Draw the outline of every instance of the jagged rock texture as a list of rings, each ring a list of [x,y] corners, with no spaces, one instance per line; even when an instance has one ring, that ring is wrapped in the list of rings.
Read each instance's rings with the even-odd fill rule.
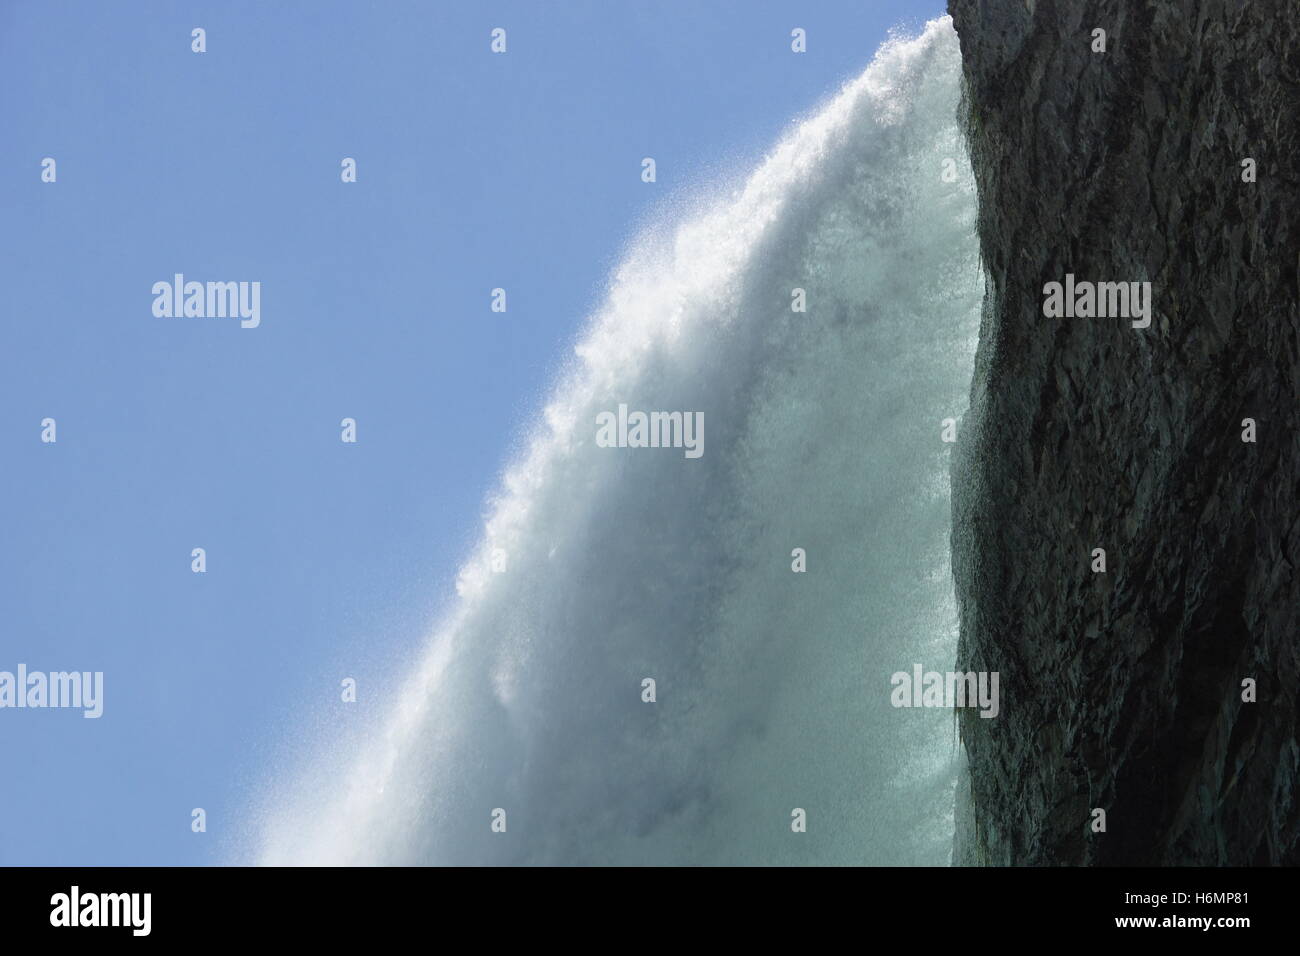
[[[1002,713],[991,721],[965,709],[959,719],[971,777],[963,788],[954,861],[967,864],[1232,865],[1300,863],[1297,719],[1300,615],[1300,357],[1297,114],[1300,109],[1300,5],[1290,0],[949,0],[964,60],[966,118],[980,198],[979,234],[989,282],[971,403],[954,460],[954,566],[961,617],[960,669],[1000,671]],[[1088,281],[1152,281],[1155,319],[1145,331],[1124,319],[1044,319],[1042,286],[1071,272]],[[1258,681],[1258,703],[1243,703],[1241,681]],[[1107,573],[1092,573],[1090,552],[1106,549]],[[1106,833],[1091,833],[1092,808],[1106,810]],[[1258,182],[1242,182],[1242,159],[1257,161]],[[1107,53],[1091,51],[1093,28],[1106,30]],[[1241,441],[1246,417],[1257,422],[1257,443]]]

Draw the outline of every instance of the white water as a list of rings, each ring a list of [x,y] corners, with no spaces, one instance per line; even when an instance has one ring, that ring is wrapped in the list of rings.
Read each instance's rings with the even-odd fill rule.
[[[784,138],[735,190],[642,238],[610,281],[607,297],[491,510],[480,547],[460,573],[458,608],[432,635],[426,659],[383,724],[348,757],[322,756],[322,770],[269,801],[258,855],[265,863],[948,863],[956,758],[951,711],[892,709],[889,675],[914,663],[949,671],[955,656],[956,626],[948,551],[948,454],[939,423],[965,411],[981,297],[971,177],[955,123],[960,53],[946,17],[914,40],[887,44],[866,72]],[[633,409],[703,411],[705,454],[691,461],[679,450],[596,448],[595,415],[622,402]],[[489,555],[498,547],[508,554],[508,572],[492,574]],[[807,289],[808,313],[790,311],[793,287]],[[656,678],[658,703],[641,702],[641,679]],[[794,547],[807,549],[808,573],[790,571]],[[790,832],[794,807],[807,810],[807,833]],[[507,810],[507,833],[490,832],[491,812]],[[958,183],[940,181],[947,157],[957,159]]]

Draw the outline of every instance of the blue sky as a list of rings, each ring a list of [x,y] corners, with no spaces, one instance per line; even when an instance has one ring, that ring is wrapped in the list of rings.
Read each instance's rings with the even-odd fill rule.
[[[0,3],[0,264],[7,292],[0,357],[0,669],[104,671],[104,717],[85,721],[77,711],[0,709],[0,864],[218,863],[238,834],[248,796],[285,768],[286,755],[385,705],[380,678],[419,647],[454,592],[455,568],[478,534],[484,499],[639,223],[676,194],[745,167],[790,123],[866,65],[891,26],[917,25],[942,11],[940,1],[435,3],[8,2]],[[180,271],[193,280],[261,282],[261,323],[154,317],[150,287]],[[364,692],[356,706],[339,702],[339,679],[354,676]],[[357,159],[358,183],[340,183],[341,158]],[[340,442],[341,418],[358,420],[358,443]],[[492,28],[507,29],[508,53],[489,52]],[[641,182],[641,157],[657,159],[658,183]],[[790,53],[792,28],[807,30],[808,53]],[[208,833],[191,833],[191,808],[207,810]],[[44,417],[58,420],[57,444],[39,441]],[[508,312],[489,310],[492,288],[507,289]],[[207,549],[207,573],[190,572],[193,547]],[[192,28],[207,30],[207,53],[190,52]],[[57,160],[57,183],[41,183],[42,158]]]

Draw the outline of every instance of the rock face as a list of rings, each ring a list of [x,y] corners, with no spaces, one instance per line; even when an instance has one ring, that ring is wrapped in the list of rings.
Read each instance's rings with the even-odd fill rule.
[[[1300,322],[1297,305],[1300,266],[1300,3],[1281,0],[949,0],[963,55],[970,144],[980,197],[979,233],[989,281],[972,397],[954,461],[954,566],[961,619],[959,669],[999,671],[1002,712],[993,720],[962,710],[959,721],[971,775],[962,785],[955,862],[968,864],[1223,865],[1300,863],[1300,745],[1297,740],[1300,627]],[[1128,318],[1045,318],[1044,284],[1067,276],[1095,282],[1151,282],[1151,327],[1135,329]],[[1244,679],[1257,682],[1257,701],[1243,702]],[[1105,810],[1105,832],[1093,832],[1094,807]],[[1105,549],[1106,571],[1092,571],[1096,548]],[[1257,181],[1243,182],[1245,158],[1256,164]],[[1244,418],[1255,422],[1255,442],[1243,441]],[[1092,50],[1097,28],[1105,30],[1105,53]]]

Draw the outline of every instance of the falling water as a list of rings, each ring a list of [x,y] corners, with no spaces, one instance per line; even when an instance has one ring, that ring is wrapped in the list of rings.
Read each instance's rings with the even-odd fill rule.
[[[362,745],[268,801],[256,855],[266,863],[844,864],[947,864],[950,856],[956,759],[951,711],[892,708],[890,675],[915,663],[947,671],[955,658],[956,622],[949,558],[948,454],[940,423],[965,411],[981,294],[972,181],[956,120],[960,63],[956,37],[945,17],[914,39],[890,40],[865,72],[784,137],[748,177],[638,239],[609,280],[607,295],[490,508],[480,545],[459,573],[457,605],[437,627],[400,697]],[[692,460],[675,448],[598,448],[595,416],[622,403],[633,410],[703,412],[705,454]],[[793,809],[806,811],[807,832],[792,832]],[[796,547],[806,550],[807,572],[791,571]],[[490,828],[496,808],[506,811],[506,833]],[[806,312],[793,311],[794,289],[805,289]],[[655,703],[642,701],[645,678],[655,680]]]

